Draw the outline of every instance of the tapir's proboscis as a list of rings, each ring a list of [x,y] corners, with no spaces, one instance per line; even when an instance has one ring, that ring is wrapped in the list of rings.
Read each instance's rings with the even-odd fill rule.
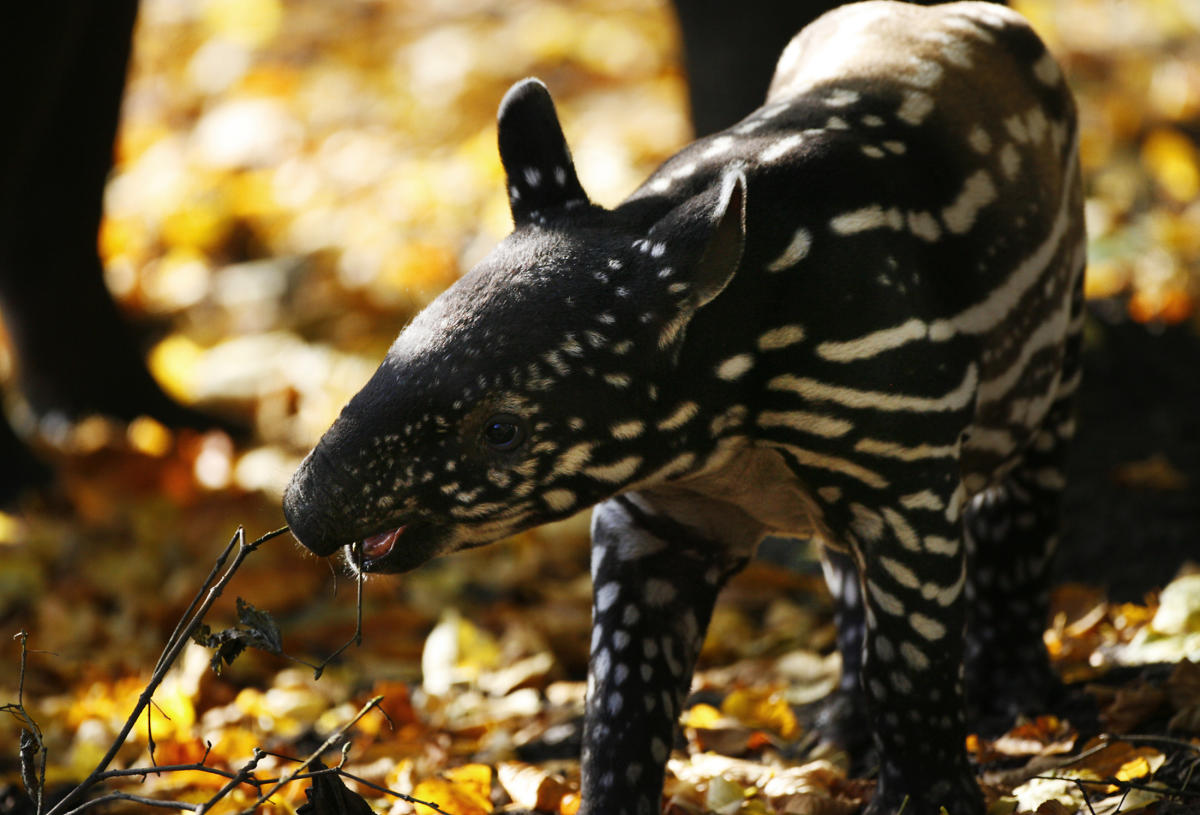
[[[972,1],[927,8],[882,0],[841,7],[801,31],[783,53],[764,105],[738,124],[681,149],[614,210],[591,204],[578,179],[550,95],[536,79],[517,83],[499,105],[499,145],[515,229],[481,262],[416,317],[296,473],[283,502],[294,535],[319,556],[362,542],[362,570],[380,574],[413,569],[430,559],[592,508],[594,620],[582,765],[583,812],[652,815],[660,810],[664,768],[716,595],[767,535],[819,538],[837,614],[844,677],[830,737],[870,733],[881,761],[872,813],[979,815],[984,805],[964,748],[968,706],[1009,713],[1034,710],[1056,685],[1040,638],[1047,607],[1047,562],[1056,542],[1064,450],[1073,433],[1072,402],[1078,383],[1084,239],[1074,104],[1056,63],[1022,17],[1002,6]]]

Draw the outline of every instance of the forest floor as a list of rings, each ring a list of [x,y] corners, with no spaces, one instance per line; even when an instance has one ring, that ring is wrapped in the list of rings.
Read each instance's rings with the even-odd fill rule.
[[[16,638],[0,644],[0,745],[0,812],[31,812],[21,777],[43,766],[48,797],[62,796],[102,762],[152,678],[164,645],[239,524],[250,540],[283,525],[278,496],[295,465],[379,361],[398,328],[509,229],[495,142],[494,108],[511,81],[536,73],[552,86],[585,188],[610,205],[689,139],[684,88],[669,8],[656,0],[328,4],[319,0],[145,0],[101,241],[110,288],[151,335],[151,368],[175,397],[250,424],[249,438],[167,429],[146,418],[124,427],[102,419],[27,422],[59,483],[0,519],[0,628]],[[1070,692],[1068,706],[968,740],[992,812],[1200,812],[1200,427],[1200,353],[1195,305],[1200,279],[1200,15],[1188,0],[1025,0],[1012,4],[1030,17],[1060,59],[1080,99],[1090,239],[1087,369],[1064,541],[1046,644]],[[415,798],[455,815],[528,808],[573,815],[579,807],[577,750],[590,624],[587,518],[583,516],[362,587],[362,638],[315,678],[311,667],[354,636],[358,587],[341,566],[309,556],[285,534],[249,553],[205,618],[228,655],[241,641],[256,645],[214,673],[214,648],[188,644],[163,671],[151,704],[110,759],[110,768],[189,767],[107,779],[100,790],[242,811],[329,739],[321,794],[336,795],[335,775],[382,812],[430,811]],[[810,561],[792,570],[757,561],[730,585],[714,617],[667,777],[671,813],[852,813],[870,797],[873,781],[850,775],[845,756],[822,746],[809,726],[812,706],[837,683],[829,599]],[[286,782],[259,811],[292,812],[307,802],[311,779]],[[123,800],[106,811],[147,811],[148,803]]]

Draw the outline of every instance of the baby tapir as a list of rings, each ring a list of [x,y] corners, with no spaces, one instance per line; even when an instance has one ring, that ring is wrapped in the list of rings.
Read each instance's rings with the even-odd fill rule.
[[[415,318],[295,475],[283,502],[293,533],[320,556],[360,540],[366,572],[395,572],[597,505],[593,515],[594,626],[582,768],[585,813],[656,813],[675,725],[718,591],[767,534],[820,536],[838,615],[849,714],[869,723],[881,761],[872,812],[981,813],[983,803],[964,750],[966,696],[1000,710],[1028,709],[1053,683],[1041,642],[1047,560],[1055,544],[1064,447],[1072,434],[1071,402],[1078,385],[1084,239],[1073,101],[1054,59],[1017,13],[974,1],[929,8],[880,0],[839,8],[802,31],[783,52],[765,105],[734,127],[685,147],[613,211],[591,204],[579,182],[549,94],[536,79],[514,85],[499,107],[499,141],[515,230],[483,261]]]

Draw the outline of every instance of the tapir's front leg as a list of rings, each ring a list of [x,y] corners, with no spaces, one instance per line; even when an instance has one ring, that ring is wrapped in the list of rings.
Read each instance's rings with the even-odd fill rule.
[[[596,507],[592,522],[593,629],[582,765],[583,812],[587,815],[656,815],[659,811],[665,764],[674,739],[674,731],[718,592],[726,579],[744,565],[745,558],[703,539],[687,527],[655,511],[637,497],[619,496]]]

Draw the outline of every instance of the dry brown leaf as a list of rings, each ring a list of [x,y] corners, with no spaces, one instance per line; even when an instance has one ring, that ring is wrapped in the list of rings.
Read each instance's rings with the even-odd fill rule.
[[[981,744],[979,750],[981,763],[1003,756],[1013,757],[1022,756],[1042,756],[1068,753],[1073,749],[1078,735],[1068,722],[1061,720],[1056,716],[1038,716],[1032,721],[1021,721],[1006,733],[989,744]]]
[[[1175,491],[1186,489],[1188,485],[1188,478],[1162,453],[1157,453],[1144,460],[1128,462],[1116,467],[1113,472],[1113,479],[1118,483],[1128,487],[1165,491]]]
[[[1117,689],[1111,701],[1102,710],[1100,716],[1102,722],[1109,731],[1118,734],[1131,732],[1148,719],[1160,711],[1168,699],[1162,689],[1140,682],[1131,685]]]
[[[518,762],[502,762],[497,767],[497,779],[513,801],[522,807],[542,811],[563,811],[564,799],[571,790],[561,777],[534,765]]]

